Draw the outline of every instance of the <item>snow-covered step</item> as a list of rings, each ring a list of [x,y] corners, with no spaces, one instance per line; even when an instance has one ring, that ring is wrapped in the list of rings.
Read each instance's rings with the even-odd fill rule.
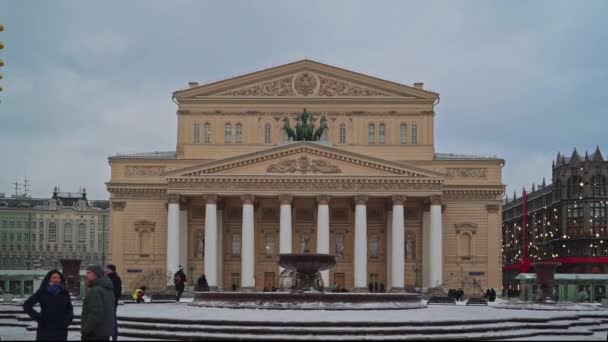
[[[487,324],[465,324],[458,326],[432,326],[380,327],[331,327],[319,326],[315,327],[265,326],[245,326],[235,325],[227,326],[205,325],[148,323],[124,322],[119,322],[119,326],[126,329],[152,331],[185,332],[224,333],[240,333],[261,335],[278,333],[289,335],[296,335],[305,334],[320,335],[324,334],[331,335],[356,334],[366,335],[409,334],[444,334],[500,331],[526,329],[566,329],[577,324],[579,321],[564,321],[562,322],[536,323],[518,323],[506,322]],[[590,325],[593,323],[581,321],[581,323]]]
[[[550,335],[580,337],[593,335],[592,331],[584,330],[578,331],[560,330],[522,329],[514,331],[502,332],[469,333],[461,334],[456,333],[448,334],[438,334],[432,335],[426,334],[395,334],[373,335],[354,335],[350,334],[336,335],[322,335],[302,334],[298,335],[276,334],[257,335],[253,334],[226,333],[166,332],[156,332],[127,329],[120,329],[121,336],[125,336],[137,338],[151,338],[171,340],[231,340],[254,341],[283,341],[287,340],[296,341],[325,340],[341,341],[342,340],[359,340],[374,341],[397,340],[460,340],[464,339],[471,340],[491,340],[517,338]]]

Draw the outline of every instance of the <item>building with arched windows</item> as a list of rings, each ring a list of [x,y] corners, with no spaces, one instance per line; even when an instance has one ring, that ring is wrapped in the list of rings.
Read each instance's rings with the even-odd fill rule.
[[[308,60],[304,60],[201,86],[193,81],[188,88],[176,91],[178,132],[175,151],[110,156],[111,178],[107,184],[111,199],[111,262],[128,271],[123,277],[125,288],[132,288],[151,274],[172,274],[181,264],[193,280],[204,272],[211,288],[261,290],[278,286],[279,270],[277,263],[279,253],[330,253],[338,256],[335,268],[322,274],[325,285],[360,291],[381,287],[394,291],[443,286],[460,287],[463,279],[472,279],[484,287],[499,287],[501,283],[500,260],[500,234],[503,160],[497,157],[439,153],[435,150],[434,123],[439,94],[425,89],[422,83],[405,85]],[[318,125],[325,117],[328,127],[318,141],[290,141],[287,126],[294,128],[305,107]]]
[[[557,269],[558,273],[595,274],[608,274],[608,228],[607,224],[608,214],[608,162],[604,158],[598,146],[592,154],[579,155],[575,149],[569,158],[559,153],[552,166],[552,184],[545,184],[544,180],[539,186],[533,185],[530,192],[526,192],[525,197],[507,199],[503,207],[503,277],[505,286],[514,286],[518,282],[515,278],[519,273],[528,271],[526,264],[547,260],[554,260],[563,264]],[[601,285],[598,293],[606,294],[606,290]]]

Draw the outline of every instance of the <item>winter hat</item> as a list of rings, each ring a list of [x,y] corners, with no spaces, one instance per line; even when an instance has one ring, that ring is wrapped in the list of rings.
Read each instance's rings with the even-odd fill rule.
[[[111,270],[112,270],[113,273],[116,273],[116,266],[112,264],[109,264],[105,267],[107,268]]]
[[[105,273],[102,267],[97,265],[92,265],[86,268],[86,270],[93,272],[98,277],[102,277],[106,274]]]
[[[182,265],[179,265],[178,268],[179,270],[183,270],[183,269]]]

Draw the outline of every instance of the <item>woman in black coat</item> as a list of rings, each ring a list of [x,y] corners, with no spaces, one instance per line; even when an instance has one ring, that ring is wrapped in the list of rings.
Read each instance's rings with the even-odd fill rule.
[[[65,279],[62,273],[56,270],[51,270],[45,277],[38,291],[25,301],[23,305],[24,311],[38,324],[37,331],[36,340],[41,341],[54,341],[61,340],[66,341],[68,336],[68,327],[73,319],[73,308],[70,297],[65,285]],[[35,304],[40,304],[40,313],[34,309]]]

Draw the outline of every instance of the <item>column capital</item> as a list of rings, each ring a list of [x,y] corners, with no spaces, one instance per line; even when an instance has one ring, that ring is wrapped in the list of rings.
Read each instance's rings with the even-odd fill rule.
[[[203,196],[204,200],[205,198],[206,204],[217,204],[218,200],[218,196],[215,194],[207,194]]]
[[[442,197],[438,195],[432,195],[434,196],[430,196],[430,205],[441,205],[442,203]]]
[[[368,196],[362,195],[358,195],[354,196],[354,201],[356,205],[365,205],[368,200]]]
[[[316,197],[317,203],[317,205],[328,205],[330,201],[331,197],[328,195],[319,195]]]
[[[282,194],[278,196],[278,200],[279,199],[281,205],[291,205],[291,203],[293,200],[293,196],[289,194]]]
[[[392,197],[392,201],[393,205],[404,205],[404,204],[406,200],[406,196],[402,195],[393,195]]]
[[[241,196],[241,198],[244,204],[249,204],[253,205],[254,204],[255,196],[250,194],[245,194]]]
[[[171,204],[179,204],[180,200],[180,195],[178,194],[169,194],[168,197],[168,203]]]

